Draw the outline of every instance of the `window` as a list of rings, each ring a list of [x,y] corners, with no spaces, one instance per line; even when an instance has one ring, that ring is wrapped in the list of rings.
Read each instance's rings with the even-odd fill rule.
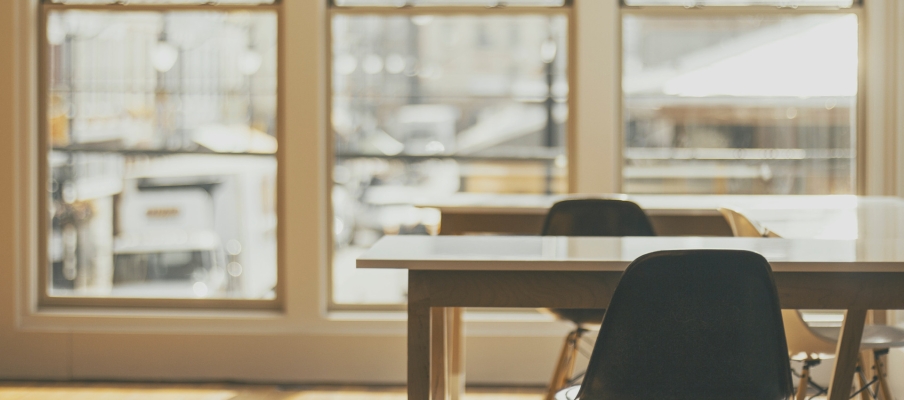
[[[462,192],[527,193],[562,193],[567,191],[567,157],[565,150],[568,113],[568,20],[565,7],[539,8],[534,12],[517,11],[461,6],[468,13],[451,11],[433,12],[430,7],[370,10],[366,13],[351,5],[388,5],[392,1],[343,1],[332,8],[331,130],[334,161],[332,178],[333,244],[331,299],[334,306],[369,304],[405,304],[408,278],[405,271],[356,271],[354,259],[384,234],[436,234],[440,224],[438,212],[411,206],[416,199]],[[505,2],[509,5],[562,5],[561,1],[526,0]],[[462,5],[452,1],[415,1],[414,5]]]
[[[623,104],[624,142],[623,191],[630,193],[796,194],[843,194],[855,192],[856,148],[858,129],[859,8],[849,0],[777,1],[691,1],[706,8],[659,10],[654,5],[680,5],[688,2],[665,0],[627,0],[626,5],[646,5],[651,7],[623,8]],[[752,4],[786,6],[778,8],[717,7]],[[838,9],[807,8],[812,5],[842,7]]]
[[[142,299],[136,304],[161,305],[159,299],[275,299],[277,280],[276,244],[277,100],[277,5],[257,5],[266,1],[223,1],[215,5],[189,5],[208,2],[145,0],[114,6],[103,0],[52,1],[44,5],[45,20],[42,94],[45,116],[42,139],[47,151],[42,173],[48,189],[44,197],[47,262],[43,275],[42,302],[55,305],[88,304],[79,300],[115,299]],[[170,304],[190,306],[202,303],[185,301]]]

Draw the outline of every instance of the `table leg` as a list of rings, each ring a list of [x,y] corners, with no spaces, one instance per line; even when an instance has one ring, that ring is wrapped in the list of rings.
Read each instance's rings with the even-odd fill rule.
[[[418,273],[409,273],[408,335],[407,342],[408,343],[407,366],[408,400],[429,400],[430,392],[430,310],[429,304],[421,291]]]
[[[838,343],[836,349],[836,360],[829,388],[828,400],[845,400],[850,397],[851,387],[860,349],[860,344],[866,317],[867,310],[850,309],[846,311]]]
[[[449,388],[450,400],[461,400],[465,392],[465,362],[464,347],[463,324],[463,314],[464,308],[458,307],[448,309],[447,314],[448,319],[447,332],[449,363],[449,378],[448,382]]]
[[[446,400],[448,397],[448,374],[449,370],[447,350],[448,351],[447,331],[446,327],[447,323],[447,309],[442,307],[433,307],[430,312],[431,314],[431,341],[430,345],[431,349],[430,390],[432,400]]]

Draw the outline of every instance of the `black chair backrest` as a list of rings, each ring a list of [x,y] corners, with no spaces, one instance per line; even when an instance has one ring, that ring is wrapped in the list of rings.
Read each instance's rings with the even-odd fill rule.
[[[778,298],[770,266],[762,256],[752,252],[736,250],[683,250],[650,253],[637,259],[627,268],[616,289],[604,318],[578,398],[582,400],[691,400],[727,399],[742,400],[775,400],[788,398],[792,393],[790,364]]]
[[[541,234],[549,236],[555,235],[560,236],[656,236],[653,228],[645,213],[637,204],[630,201],[610,199],[575,199],[557,202],[550,209],[546,217]]]

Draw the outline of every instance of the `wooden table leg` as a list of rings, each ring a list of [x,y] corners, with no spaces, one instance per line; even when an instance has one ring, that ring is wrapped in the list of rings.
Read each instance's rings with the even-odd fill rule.
[[[464,309],[460,307],[447,308],[446,338],[448,361],[448,378],[447,383],[449,400],[461,400],[464,395],[464,353],[462,315]],[[461,235],[467,233],[468,219],[462,217],[458,214],[443,214],[438,235]]]
[[[426,285],[419,271],[409,271],[408,331],[407,366],[408,400],[429,400],[430,392],[430,318],[430,309]]]
[[[447,333],[449,361],[449,379],[448,381],[450,400],[462,400],[465,392],[465,372],[464,368],[465,364],[463,328],[463,314],[464,308],[458,307],[447,309],[448,324],[447,327]]]
[[[860,344],[866,317],[867,310],[850,309],[846,311],[838,343],[836,349],[836,359],[828,394],[827,400],[845,400],[850,397],[851,387],[860,349]]]
[[[431,351],[430,386],[431,398],[434,400],[446,400],[448,397],[448,379],[449,367],[448,363],[447,319],[447,309],[442,307],[433,307],[430,312],[431,316],[431,334],[430,353]]]

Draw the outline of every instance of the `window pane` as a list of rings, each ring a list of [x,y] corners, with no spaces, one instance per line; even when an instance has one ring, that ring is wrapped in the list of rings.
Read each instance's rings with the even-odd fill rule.
[[[629,6],[682,6],[686,7],[703,6],[752,6],[756,5],[763,6],[791,7],[808,6],[841,7],[845,8],[850,7],[855,4],[859,4],[860,0],[625,0],[625,4]]]
[[[790,17],[764,16],[688,18],[672,17],[624,16],[624,41],[623,76],[625,136],[624,190],[630,193],[708,193],[809,194],[852,193],[854,189],[858,44],[856,15],[811,15]]]
[[[507,6],[560,6],[564,4],[565,0],[334,0],[334,4],[341,6],[388,6],[392,7],[413,6],[486,6],[490,7],[502,5]]]
[[[335,157],[333,192],[335,255],[333,261],[333,300],[337,303],[404,303],[407,273],[403,271],[362,271],[354,269],[354,258],[384,234],[435,234],[439,221],[438,212],[414,208],[410,205],[419,198],[463,192],[558,193],[566,191],[565,127],[568,114],[566,68],[567,20],[562,16],[527,15],[492,17],[394,16],[390,17],[337,15],[333,19],[332,121]]]
[[[270,12],[103,12],[67,11],[50,13],[47,34],[49,53],[48,131],[49,153],[50,272],[49,293],[56,296],[185,298],[273,298],[276,279],[276,15]]]

